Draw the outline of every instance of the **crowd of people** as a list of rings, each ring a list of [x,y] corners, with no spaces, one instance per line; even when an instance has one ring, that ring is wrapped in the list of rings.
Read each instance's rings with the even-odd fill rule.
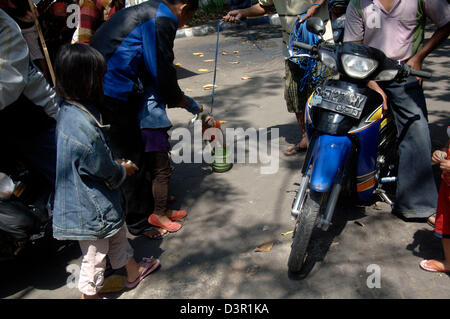
[[[83,255],[79,284],[83,298],[97,298],[103,283],[107,255],[113,269],[125,267],[127,272],[126,288],[132,288],[159,266],[160,260],[146,257],[138,263],[134,258],[132,249],[126,238],[126,229],[132,234],[160,238],[169,232],[176,232],[183,226],[178,221],[187,215],[186,210],[169,210],[171,169],[169,155],[170,148],[168,131],[172,126],[165,108],[183,108],[193,114],[202,113],[202,107],[179,88],[176,73],[173,48],[177,29],[186,24],[198,8],[198,0],[150,0],[146,1],[96,0],[81,0],[79,22],[69,44],[59,47],[54,60],[55,83],[51,83],[51,78],[40,47],[28,4],[21,0],[0,0],[0,131],[7,132],[14,126],[21,133],[13,135],[12,147],[42,172],[54,186],[53,234],[57,239],[78,241]],[[422,261],[421,268],[432,271],[450,271],[450,156],[449,148],[433,153],[432,161],[439,164],[444,173],[440,191],[439,203],[430,160],[432,152],[425,100],[420,80],[410,76],[407,82],[383,84],[370,83],[370,87],[380,93],[393,114],[402,139],[399,148],[400,159],[397,198],[394,213],[406,218],[430,218],[443,242],[445,260]],[[344,40],[366,44],[381,50],[390,58],[407,62],[414,68],[421,69],[423,59],[450,35],[450,6],[446,0],[352,0],[348,6]],[[259,0],[257,4],[232,10],[223,19],[227,21],[265,15],[273,5],[280,17],[285,47],[294,21],[304,21],[313,16],[320,16],[326,23],[325,41],[333,41],[326,0],[313,1]],[[304,125],[304,106],[314,87],[299,88],[300,69],[286,59],[285,99],[288,111],[295,114],[302,136],[301,141],[285,150],[285,155],[293,155],[307,149],[307,142]],[[426,18],[430,18],[438,28],[424,46],[424,30]],[[384,32],[370,24],[375,5]],[[385,34],[392,34],[397,40],[387,39]]]

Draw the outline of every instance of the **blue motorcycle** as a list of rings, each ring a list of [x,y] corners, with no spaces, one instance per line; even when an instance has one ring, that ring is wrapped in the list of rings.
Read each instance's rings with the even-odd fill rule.
[[[397,156],[397,132],[394,120],[390,113],[383,114],[383,100],[381,95],[367,87],[368,80],[385,81],[401,81],[411,75],[429,78],[431,73],[411,69],[408,65],[389,59],[379,50],[365,45],[351,43],[329,44],[321,40],[313,46],[295,41],[294,47],[308,53],[295,54],[291,58],[299,59],[306,58],[319,61],[339,74],[339,79],[326,80],[322,85],[318,86],[307,102],[305,113],[306,130],[309,144],[302,169],[300,185],[292,205],[291,216],[296,221],[288,264],[289,271],[300,272],[307,256],[307,250],[313,230],[319,228],[325,231],[329,228],[339,197],[344,194],[348,196],[356,197],[358,201],[367,202],[375,196],[379,196],[392,206],[392,194],[395,194]],[[325,30],[323,22],[320,18],[310,18],[307,22],[307,30],[321,37]]]

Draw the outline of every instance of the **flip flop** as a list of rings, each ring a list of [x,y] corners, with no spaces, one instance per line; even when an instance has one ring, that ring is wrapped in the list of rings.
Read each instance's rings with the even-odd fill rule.
[[[131,282],[125,279],[124,284],[124,285],[127,289],[131,289],[136,287],[144,278],[159,267],[160,263],[159,259],[155,259],[154,257],[148,258],[145,257],[141,260],[146,263],[146,266],[139,276],[135,281]]]
[[[431,266],[427,263],[432,260],[422,260],[420,263],[420,267],[424,270],[431,272],[450,272],[450,270],[442,269],[444,268],[440,268],[433,266]]]
[[[157,216],[155,214],[151,214],[148,219],[148,222],[153,225],[156,226],[157,226],[170,232],[175,232],[181,229],[182,225],[171,221],[165,224],[161,223]]]
[[[185,218],[187,216],[187,212],[184,210],[169,210],[172,212],[172,216],[166,216],[173,221],[179,220]]]

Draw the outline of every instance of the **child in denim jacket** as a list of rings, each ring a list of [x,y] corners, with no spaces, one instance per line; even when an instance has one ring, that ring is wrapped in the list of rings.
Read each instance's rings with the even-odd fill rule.
[[[55,64],[56,78],[56,89],[63,101],[57,120],[57,157],[55,197],[53,220],[53,229],[54,237],[61,240],[78,240],[83,255],[78,286],[83,298],[99,298],[98,292],[103,286],[107,254],[113,269],[126,268],[127,276],[124,287],[133,288],[146,276],[159,266],[159,259],[145,258],[138,264],[133,257],[133,251],[126,237],[120,192],[119,188],[127,176],[134,174],[139,168],[129,161],[114,161],[103,131],[107,127],[101,124],[100,106],[103,95],[103,79],[106,69],[106,64],[102,55],[94,49],[86,45],[76,44],[63,46],[59,53]]]

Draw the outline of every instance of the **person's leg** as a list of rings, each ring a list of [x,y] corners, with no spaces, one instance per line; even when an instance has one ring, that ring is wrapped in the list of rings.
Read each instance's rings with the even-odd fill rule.
[[[99,298],[98,292],[103,287],[104,281],[104,273],[106,265],[106,256],[109,248],[108,239],[102,239],[98,240],[84,240],[78,241],[83,255],[79,277],[78,286],[79,289],[82,294],[82,299],[95,299]]]
[[[391,83],[383,87],[388,97],[388,102],[395,119],[397,127],[399,140],[399,153],[398,176],[397,191],[395,205],[393,212],[407,218],[427,218],[433,214],[436,210],[437,198],[437,191],[431,164],[431,142],[427,118],[427,114],[425,100],[422,89],[414,77],[410,77],[405,83]]]
[[[300,98],[299,89],[299,82],[303,74],[300,68],[294,63],[290,61],[285,61],[285,87],[284,96],[286,103],[288,112],[295,113],[302,137],[300,142],[292,146],[290,146],[284,151],[285,155],[292,155],[297,153],[306,149],[307,145],[307,140],[305,131],[304,116],[304,110],[305,104],[307,99]]]
[[[153,201],[150,178],[148,169],[144,160],[143,146],[141,134],[138,126],[136,113],[134,109],[137,102],[132,101],[124,102],[111,98],[105,97],[104,110],[102,111],[103,119],[103,123],[112,125],[108,131],[109,144],[115,157],[128,159],[134,162],[140,168],[135,174],[127,178],[121,187],[125,198],[126,206],[126,222],[129,232],[135,236],[145,234],[151,226],[147,221],[149,213],[153,210]]]
[[[134,252],[127,238],[125,226],[124,226],[114,235],[108,239],[109,245],[108,255],[113,269],[118,269],[125,267],[127,274],[127,280],[124,285],[128,288],[131,288],[135,286],[146,276],[158,268],[160,263],[158,259],[152,258],[145,258],[139,263],[137,263],[133,256]]]
[[[152,225],[158,226],[172,232],[179,230],[181,228],[181,224],[173,222],[171,220],[168,216],[170,213],[168,208],[169,192],[169,187],[171,172],[169,157],[168,153],[164,152],[150,152],[146,153],[149,165],[151,168],[151,174],[153,178],[152,185],[153,196],[155,201],[155,208],[152,215],[150,216],[149,221]]]

